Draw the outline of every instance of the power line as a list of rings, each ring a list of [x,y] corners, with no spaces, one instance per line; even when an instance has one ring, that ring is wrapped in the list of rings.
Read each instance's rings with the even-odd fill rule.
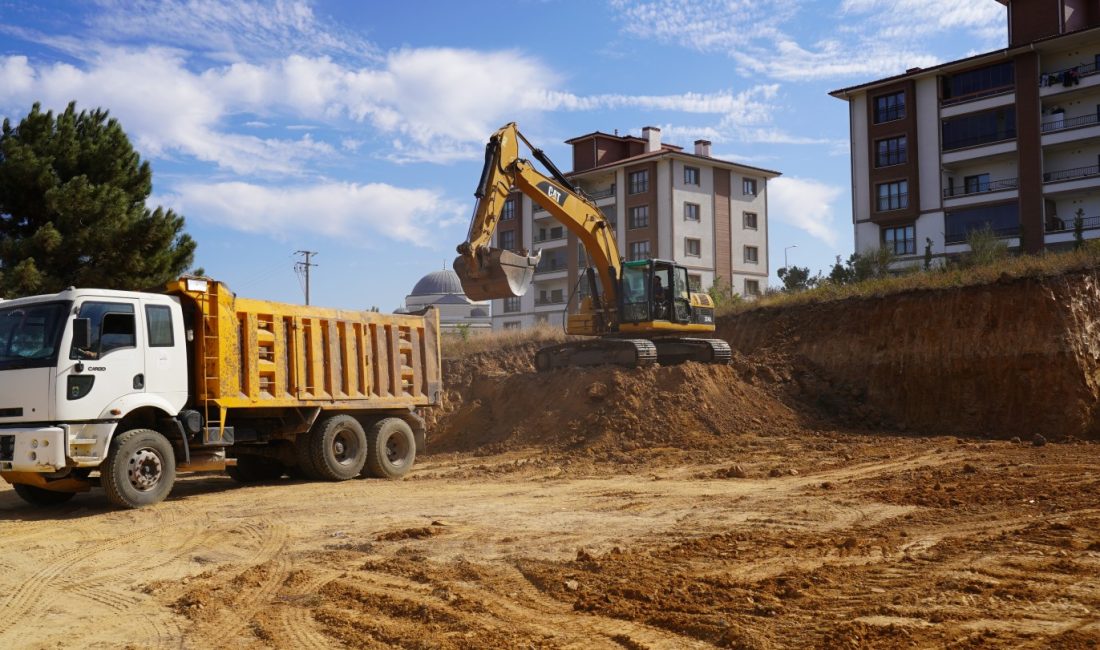
[[[318,265],[311,262],[311,257],[320,254],[314,251],[299,250],[294,253],[296,255],[302,255],[304,259],[295,263],[294,268],[299,275],[304,276],[304,282],[305,304],[310,305],[310,268]]]

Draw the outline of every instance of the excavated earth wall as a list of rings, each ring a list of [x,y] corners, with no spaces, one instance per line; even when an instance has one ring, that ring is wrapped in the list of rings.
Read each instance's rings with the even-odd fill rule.
[[[720,319],[719,334],[745,356],[776,352],[832,383],[895,426],[937,433],[962,433],[995,436],[1100,437],[1097,409],[1100,379],[1100,272],[1094,270],[1053,277],[1009,279],[983,286],[915,291],[879,298],[855,298],[832,302],[758,309]]]

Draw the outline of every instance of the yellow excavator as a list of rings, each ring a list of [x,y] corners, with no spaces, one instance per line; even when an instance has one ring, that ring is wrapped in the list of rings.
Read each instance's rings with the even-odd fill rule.
[[[714,305],[709,295],[689,291],[687,268],[666,260],[622,260],[611,224],[588,196],[561,173],[545,154],[525,139],[513,122],[497,130],[486,145],[485,162],[475,194],[477,200],[467,239],[456,248],[459,254],[453,265],[467,296],[474,301],[522,296],[529,286],[542,255],[491,248],[491,239],[512,188],[520,190],[577,236],[590,261],[583,275],[588,288],[575,311],[566,315],[566,334],[598,337],[588,341],[573,341],[541,349],[534,361],[538,371],[571,366],[614,364],[634,367],[657,363],[668,364],[686,361],[728,364],[732,355],[727,341],[697,336],[715,331]],[[521,141],[552,176],[547,177],[519,155]]]

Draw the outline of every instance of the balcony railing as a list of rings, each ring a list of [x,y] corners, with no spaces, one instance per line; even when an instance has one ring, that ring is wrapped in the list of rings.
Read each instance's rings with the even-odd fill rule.
[[[565,232],[559,235],[548,235],[544,237],[540,237],[536,236],[534,239],[534,243],[544,243],[552,241],[562,240],[566,238]]]
[[[1100,166],[1094,165],[1093,166],[1081,167],[1043,173],[1043,183],[1051,183],[1092,177],[1100,175]]]
[[[539,264],[535,270],[535,274],[551,273],[565,271],[567,270],[567,265],[563,262],[556,264]]]
[[[595,200],[614,196],[615,192],[615,186],[597,190],[585,190],[585,194],[591,199]]]
[[[1016,139],[1015,129],[1002,132],[986,134],[950,140],[945,140],[942,147],[944,152],[970,147],[999,143]]]
[[[946,198],[964,196],[983,193],[1017,189],[1018,185],[1018,178],[1006,178],[993,181],[984,182],[956,187],[948,187],[943,190],[943,197]]]
[[[1042,124],[1041,128],[1043,133],[1049,133],[1088,125],[1095,124],[1100,120],[1098,114],[1090,114],[1074,118],[1054,120]]]
[[[545,306],[556,305],[565,303],[564,297],[554,299],[556,298],[549,298],[545,299],[539,298],[535,300],[535,306]]]
[[[962,232],[945,233],[945,244],[954,244],[965,243],[969,233],[975,230],[981,230],[981,227],[975,227]],[[999,238],[1010,238],[1019,236],[1019,226],[1010,226],[1012,227],[995,228],[991,228],[992,232]]]
[[[1075,230],[1075,222],[1073,218],[1069,219],[1063,219],[1056,216],[1052,216],[1047,218],[1046,228],[1045,229],[1047,233],[1053,233],[1071,231]],[[1082,229],[1091,229],[1100,228],[1100,216],[1082,217]]]
[[[942,107],[946,107],[992,96],[1007,94],[1014,92],[1015,85],[1008,85],[985,89],[950,98],[944,99],[940,102]]]
[[[1040,75],[1040,87],[1055,86],[1068,86],[1075,85],[1075,80],[1079,82],[1079,79],[1097,73],[1096,62],[1087,64],[1079,65],[1048,73],[1044,73]]]

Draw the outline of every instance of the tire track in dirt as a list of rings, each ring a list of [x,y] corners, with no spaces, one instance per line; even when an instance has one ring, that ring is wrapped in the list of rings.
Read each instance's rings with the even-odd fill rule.
[[[57,591],[56,587],[67,580],[67,576],[80,573],[78,568],[83,564],[94,564],[97,556],[119,548],[187,520],[193,511],[190,507],[178,506],[173,508],[165,507],[143,511],[151,514],[157,522],[109,540],[73,549],[44,560],[45,565],[14,588],[0,607],[0,646],[4,645],[5,638],[10,630],[35,608],[40,608],[64,595],[64,591]],[[49,535],[48,529],[42,535]]]
[[[337,578],[341,572],[331,571],[290,588],[280,594],[280,599],[286,602],[279,614],[279,627],[286,636],[292,640],[291,647],[319,650],[331,647],[327,636],[320,631],[310,612],[308,605],[297,604],[302,598],[315,596],[323,587]]]
[[[288,530],[281,520],[269,518],[266,522],[244,523],[240,529],[249,539],[255,542],[256,549],[245,569],[221,581],[225,583],[240,583],[243,588],[235,590],[228,601],[221,602],[212,615],[206,615],[186,630],[187,639],[199,646],[219,647],[236,639],[242,631],[253,623],[254,616],[261,608],[268,606],[290,572],[289,562],[284,551],[289,540]]]

